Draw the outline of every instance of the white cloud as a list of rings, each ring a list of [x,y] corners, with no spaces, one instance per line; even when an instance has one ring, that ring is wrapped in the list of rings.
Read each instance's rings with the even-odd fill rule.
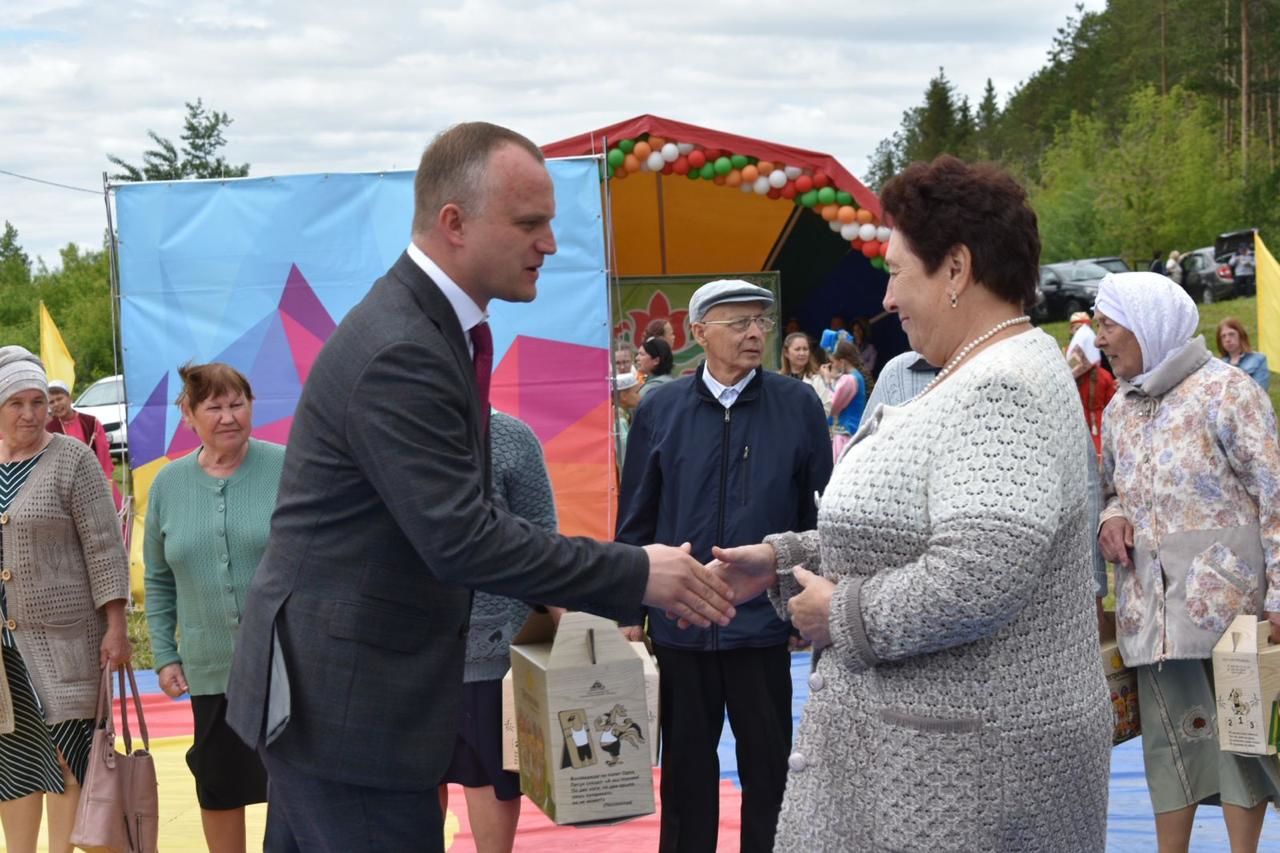
[[[512,0],[432,0],[354,3],[128,0],[111,3],[28,0],[9,11],[0,28],[0,169],[87,188],[100,188],[108,151],[136,163],[149,145],[148,128],[177,142],[188,99],[232,115],[227,159],[252,164],[252,174],[412,168],[428,138],[455,121],[480,118],[510,125],[542,143],[649,112],[738,134],[829,152],[858,175],[878,141],[896,130],[904,110],[918,103],[929,80],[942,65],[958,90],[976,103],[989,76],[1002,97],[1042,65],[1055,31],[1073,11],[1076,0],[989,0],[971,5],[938,0],[875,3],[816,0],[625,4],[588,0],[529,3]],[[53,264],[66,242],[97,246],[106,223],[102,199],[0,175],[0,218],[14,223],[28,252]]]

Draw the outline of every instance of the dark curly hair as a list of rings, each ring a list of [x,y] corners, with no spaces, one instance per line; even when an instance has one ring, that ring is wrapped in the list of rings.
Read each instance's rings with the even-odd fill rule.
[[[931,275],[939,269],[948,251],[961,244],[970,251],[974,279],[1003,300],[1026,309],[1035,303],[1041,246],[1036,215],[1027,202],[1026,191],[1002,169],[991,163],[968,164],[950,155],[941,155],[929,163],[915,162],[886,184],[880,196],[886,222],[903,238]]]

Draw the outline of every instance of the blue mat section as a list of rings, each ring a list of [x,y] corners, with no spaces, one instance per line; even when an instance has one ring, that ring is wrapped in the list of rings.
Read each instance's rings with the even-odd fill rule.
[[[1134,739],[1113,749],[1109,802],[1107,850],[1113,853],[1149,853],[1156,849],[1154,822],[1146,785],[1140,739]],[[1220,808],[1205,806],[1199,809],[1190,849],[1195,853],[1221,853],[1230,847]],[[793,704],[793,726],[798,729],[801,713],[808,696],[807,680],[811,658],[808,653],[795,653],[792,658]],[[740,787],[734,739],[727,721],[718,751],[722,777]],[[1280,851],[1280,815],[1269,809],[1259,847],[1259,851]]]

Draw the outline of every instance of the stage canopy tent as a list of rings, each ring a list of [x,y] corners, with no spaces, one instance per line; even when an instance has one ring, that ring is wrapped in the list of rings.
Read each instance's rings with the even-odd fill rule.
[[[886,279],[881,269],[886,230],[881,224],[878,198],[832,155],[723,132],[652,115],[644,115],[543,146],[548,157],[594,154],[606,156],[616,275],[622,276],[689,275],[779,270],[782,290],[781,320],[796,316],[807,331],[817,333],[835,313],[872,317],[880,313]],[[875,324],[873,337],[895,351],[900,333],[895,322]]]

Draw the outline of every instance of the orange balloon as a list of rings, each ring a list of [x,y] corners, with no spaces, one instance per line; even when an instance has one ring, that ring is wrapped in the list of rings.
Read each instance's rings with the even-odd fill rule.
[[[739,186],[743,180],[743,175],[741,171],[733,169],[724,177],[726,178],[725,183],[728,186]]]
[[[741,169],[741,177],[743,181],[754,183],[760,174],[756,165],[749,164]]]
[[[859,208],[856,212],[856,221],[861,224],[866,224],[871,223],[874,217],[870,211],[864,208]]]
[[[726,176],[718,174],[714,176],[713,181],[717,186],[722,186],[726,185]]]
[[[824,220],[828,222],[836,221],[838,215],[839,207],[833,203],[822,207],[821,211],[821,215]]]
[[[838,213],[838,217],[839,221],[845,224],[850,224],[856,221],[856,209],[849,205],[839,206]]]
[[[666,143],[666,139],[649,135],[647,142],[651,150],[660,150]]]
[[[769,161],[758,161],[757,168],[760,175],[768,175],[775,169],[774,164]]]
[[[634,152],[630,154],[627,154],[624,160],[624,168],[629,172],[637,172],[640,168],[640,160]]]
[[[642,140],[635,143],[632,153],[641,161],[646,160],[652,152],[650,143]]]
[[[629,174],[624,164],[624,167],[616,168],[614,172],[613,178],[619,180],[625,179]]]

